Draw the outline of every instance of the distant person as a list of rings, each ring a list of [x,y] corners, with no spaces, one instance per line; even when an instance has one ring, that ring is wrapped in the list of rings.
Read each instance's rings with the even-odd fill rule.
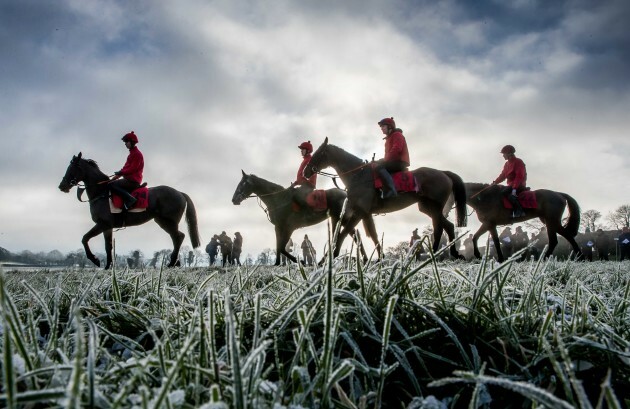
[[[512,217],[515,218],[526,216],[518,199],[518,194],[526,189],[526,180],[527,178],[526,167],[523,161],[515,156],[515,148],[511,145],[506,145],[500,151],[506,161],[502,171],[492,184],[498,184],[507,179],[507,186],[503,189],[502,193],[509,200],[513,207]]]
[[[215,234],[207,245],[205,249],[205,250],[209,257],[209,265],[211,266],[215,264],[217,253],[218,255],[218,250],[219,244],[218,240],[219,236]]]
[[[527,247],[529,243],[529,239],[526,232],[522,228],[521,226],[517,226],[513,236],[514,240],[513,247],[514,254],[515,253]],[[523,261],[527,256],[525,251],[520,260]]]
[[[469,234],[467,238],[463,240],[464,252],[464,256],[467,261],[473,260],[474,256],[474,251],[473,234]]]
[[[595,234],[595,247],[596,247],[599,260],[609,261],[609,254],[611,250],[612,245],[612,241],[610,236],[600,228]]]
[[[187,262],[188,266],[191,267],[193,266],[194,262],[194,260],[195,256],[193,251],[191,249],[188,253]]]
[[[290,254],[294,253],[293,252],[293,248],[294,244],[291,238],[290,237],[285,247],[285,251]],[[286,265],[288,261],[288,259],[283,253],[281,256],[281,265]]]
[[[420,242],[421,238],[418,233],[418,229],[417,228],[412,231],[412,235],[410,239],[409,246],[410,250],[415,245],[416,245],[413,256],[414,256],[415,261],[420,261],[421,259],[421,255],[423,251],[423,248]]]
[[[306,201],[306,197],[316,188],[317,173],[313,173],[312,177],[306,178],[304,175],[304,171],[307,165],[309,164],[312,157],[313,147],[310,141],[302,142],[298,147],[300,150],[302,157],[302,161],[298,169],[296,178],[294,182],[292,182],[291,187],[294,188],[293,193],[293,199],[302,209],[306,209],[309,207]]]
[[[309,238],[307,234],[305,234],[301,246],[304,263],[308,266],[312,266],[314,263],[314,249],[312,243]]]
[[[381,179],[383,183],[382,198],[388,198],[397,196],[397,192],[391,174],[405,170],[410,164],[409,154],[406,140],[401,129],[397,128],[393,117],[381,119],[378,123],[385,140],[385,147],[384,158],[378,160],[374,169]]]
[[[127,159],[122,169],[114,173],[114,176],[109,183],[109,189],[122,197],[124,203],[123,210],[130,210],[135,204],[137,199],[131,195],[131,192],[141,186],[143,176],[144,162],[143,155],[137,147],[138,139],[134,132],[132,131],[123,136],[122,140],[129,151]]]
[[[501,250],[505,258],[511,257],[513,253],[513,235],[509,226],[508,226],[500,233],[499,238],[501,246]]]
[[[235,235],[233,242],[232,258],[234,263],[239,266],[241,266],[240,258],[242,251],[243,238],[240,232],[236,232]]]
[[[543,226],[539,232],[531,241],[537,241],[532,248],[532,253],[534,256],[535,260],[538,260],[544,249],[549,243],[549,240],[546,226]]]
[[[229,264],[232,264],[232,248],[233,244],[231,239],[224,230],[218,237],[218,241],[221,249],[222,259],[222,264],[221,262],[222,268]]]
[[[623,227],[621,235],[618,238],[619,251],[620,257],[620,261],[623,261],[625,259],[630,259],[630,230],[627,226]]]
[[[584,261],[593,262],[593,249],[594,245],[593,236],[589,228],[586,228],[584,234],[579,236],[576,240],[580,246],[580,250],[584,257]]]

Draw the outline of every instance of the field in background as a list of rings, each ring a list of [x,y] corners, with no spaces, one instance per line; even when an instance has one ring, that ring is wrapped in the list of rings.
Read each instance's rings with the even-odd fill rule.
[[[407,258],[358,265],[354,258],[343,257],[321,268],[265,267],[179,269],[3,272],[0,282],[2,373],[1,407],[21,407],[30,403],[39,407],[228,407],[344,407],[351,408],[384,407],[436,408],[465,407],[512,408],[541,405],[560,408],[628,407],[630,384],[630,263],[549,261],[498,264],[487,260],[478,263],[438,262],[433,258],[419,264]]]

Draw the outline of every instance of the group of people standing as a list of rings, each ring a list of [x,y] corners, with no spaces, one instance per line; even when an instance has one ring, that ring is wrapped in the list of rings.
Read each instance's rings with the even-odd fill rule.
[[[316,251],[314,247],[307,234],[305,234],[302,243],[301,242],[300,247],[302,254],[302,260],[305,266],[313,266],[316,261]],[[284,250],[291,255],[294,251],[295,244],[290,237]],[[282,255],[281,258],[281,265],[286,265],[288,260],[286,256]]]
[[[220,262],[222,267],[229,265],[241,265],[240,258],[242,252],[243,238],[240,232],[234,232],[234,239],[230,238],[225,231],[222,231],[220,235],[214,234],[210,241],[205,248],[206,253],[209,255],[209,264],[210,266],[214,265],[220,252],[221,256]]]

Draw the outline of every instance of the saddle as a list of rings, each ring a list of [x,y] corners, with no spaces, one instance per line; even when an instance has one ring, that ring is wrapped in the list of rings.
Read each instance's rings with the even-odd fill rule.
[[[408,170],[403,170],[405,171],[396,172],[391,175],[394,182],[394,185],[398,193],[405,192],[416,192],[416,193],[420,191],[420,187],[415,177],[412,172]],[[374,178],[374,187],[377,189],[383,189],[383,183],[380,177],[374,170],[374,164],[372,167]]]
[[[520,192],[517,197],[520,204],[522,208],[527,209],[534,209],[538,207],[536,198],[535,191],[530,190],[529,189],[524,191]],[[506,196],[502,196],[503,206],[507,209],[511,209],[514,208]]]
[[[140,187],[132,191],[131,194],[137,200],[134,206],[128,212],[141,212],[146,211],[149,201],[149,191],[145,182]],[[121,213],[123,210],[123,205],[124,201],[120,196],[113,192],[112,193],[109,201],[110,205],[110,211],[113,213]]]
[[[308,193],[305,199],[307,205],[313,210],[317,212],[324,211],[328,209],[327,203],[326,192],[324,189],[316,189],[309,193]],[[293,201],[292,206],[293,211],[297,212],[300,210],[300,206]]]

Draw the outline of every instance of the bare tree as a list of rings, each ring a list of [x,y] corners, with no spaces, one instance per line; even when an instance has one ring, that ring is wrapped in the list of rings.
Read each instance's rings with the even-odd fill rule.
[[[601,218],[601,214],[599,211],[591,209],[586,211],[582,212],[581,217],[581,225],[584,229],[588,229],[592,232],[596,231],[596,221]]]
[[[610,223],[615,226],[617,230],[621,230],[622,227],[630,227],[630,204],[626,204],[620,206],[614,211],[608,214],[607,218]]]

